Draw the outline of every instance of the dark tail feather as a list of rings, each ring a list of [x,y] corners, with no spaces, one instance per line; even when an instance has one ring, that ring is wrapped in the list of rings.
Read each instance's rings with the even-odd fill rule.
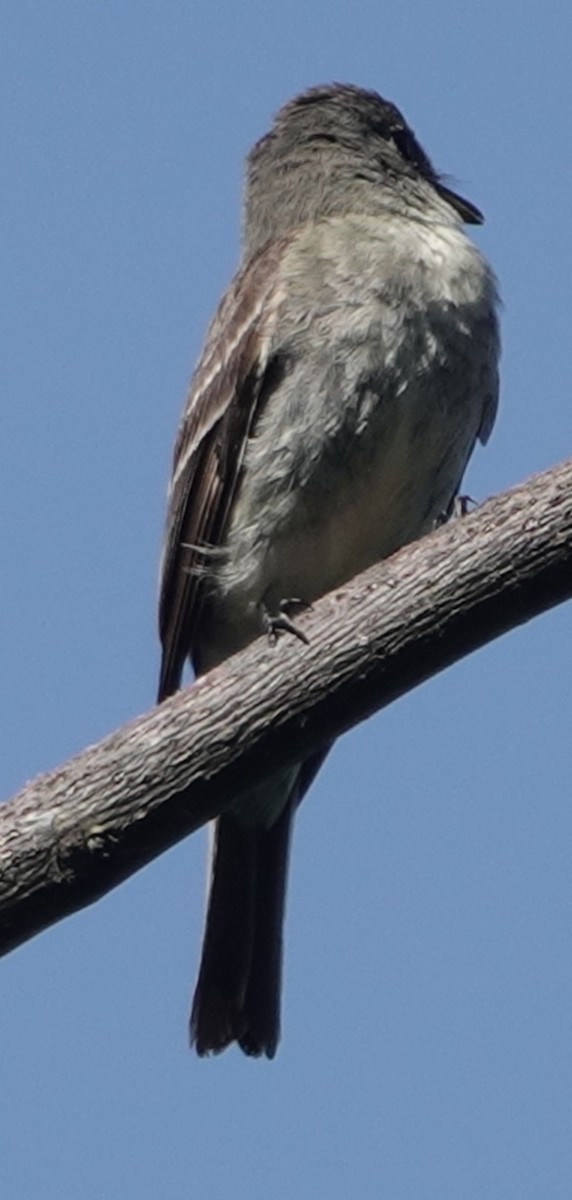
[[[219,1052],[236,1039],[247,1054],[274,1056],[279,1038],[282,949],[282,935],[292,808],[290,801],[270,830],[245,828],[226,815],[217,821],[213,857],[213,869],[200,968],[193,1001],[190,1024],[191,1040],[199,1055]]]
[[[257,830],[257,858],[254,932],[246,992],[244,996],[242,1028],[238,1040],[243,1051],[248,1055],[274,1057],[280,1036],[280,1013],[283,948],[283,931],[289,854],[294,810],[291,798],[275,824],[268,830]]]
[[[228,814],[216,821],[212,873],[200,969],[193,999],[190,1023],[191,1042],[200,1056],[219,1052],[236,1040],[247,1055],[274,1057],[280,1036],[280,1013],[283,931],[289,849],[295,809],[328,752],[329,746],[302,764],[296,786],[278,818],[270,828],[245,827]]]
[[[242,827],[228,817],[223,817],[215,823],[215,840],[212,853],[212,871],[201,961],[192,1007],[190,1023],[191,1042],[199,1055],[219,1052],[237,1038],[241,1023],[242,1003],[248,980],[248,967],[251,957],[253,936],[257,850],[256,831]]]
[[[294,816],[297,807],[316,775],[330,749],[330,745],[302,763],[294,791],[278,821],[268,831],[258,831],[254,937],[247,989],[244,1004],[245,1028],[238,1041],[245,1054],[257,1056],[264,1054],[271,1059],[275,1055],[280,1035],[280,1011],[283,951],[283,934],[289,854]]]

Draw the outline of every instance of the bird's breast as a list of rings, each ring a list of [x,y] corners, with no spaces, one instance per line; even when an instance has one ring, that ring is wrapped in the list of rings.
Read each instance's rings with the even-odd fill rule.
[[[427,227],[418,222],[393,222],[394,227],[356,218],[356,222],[330,222],[313,242],[308,233],[281,271],[286,298],[277,336],[286,368],[274,393],[269,396],[247,446],[242,477],[229,522],[226,560],[218,579],[220,621],[232,632],[233,647],[258,633],[260,603],[271,609],[284,599],[298,597],[310,602],[430,529],[454,496],[479,431],[496,376],[496,326],[494,318],[494,283],[480,255],[457,228]]]

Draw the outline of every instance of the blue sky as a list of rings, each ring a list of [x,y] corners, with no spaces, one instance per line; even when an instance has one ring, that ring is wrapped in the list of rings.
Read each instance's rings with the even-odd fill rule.
[[[572,1184],[572,843],[570,719],[571,609],[561,608],[455,666],[346,737],[333,753],[298,817],[290,881],[282,1045],[274,1063],[248,1061],[236,1051],[201,1063],[186,1048],[186,1023],[203,919],[205,837],[195,835],[100,902],[25,945],[2,962],[2,1085],[0,1091],[0,1191],[7,1200],[222,1197],[436,1199],[569,1197]],[[211,311],[237,260],[241,159],[282,101],[304,86],[337,78],[376,88],[401,107],[434,161],[487,216],[476,237],[498,272],[504,299],[502,409],[491,443],[471,463],[466,490],[485,498],[571,453],[570,374],[566,361],[572,306],[570,12],[567,5],[421,2],[272,4],[165,0],[39,4],[4,5],[0,78],[4,118],[2,406],[0,528],[5,579],[0,594],[3,694],[0,722],[4,795],[148,707],[154,698],[158,653],[155,625],[156,576],[171,448],[185,389]]]

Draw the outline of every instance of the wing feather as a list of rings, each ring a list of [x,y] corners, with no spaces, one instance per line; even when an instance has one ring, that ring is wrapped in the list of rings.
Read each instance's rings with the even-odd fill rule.
[[[213,562],[224,541],[226,523],[239,478],[246,443],[262,401],[272,357],[273,336],[281,300],[278,282],[280,260],[291,238],[284,238],[259,253],[236,277],[223,298],[208,331],[203,353],[195,370],[175,444],[160,581],[159,624],[162,658],[158,696],[159,702],[179,687],[185,659],[191,654],[208,585],[209,561]]]

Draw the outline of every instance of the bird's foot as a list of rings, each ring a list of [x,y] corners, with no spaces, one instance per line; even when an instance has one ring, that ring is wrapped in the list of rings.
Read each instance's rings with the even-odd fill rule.
[[[291,619],[289,614],[293,611],[306,609],[310,607],[309,603],[299,598],[291,598],[279,601],[277,612],[270,612],[265,604],[261,604],[262,619],[270,644],[275,645],[281,633],[290,633],[296,637],[305,644],[309,645],[309,640],[305,633],[297,627]]]
[[[447,509],[439,515],[435,523],[436,527],[446,524],[450,521],[467,516],[472,510],[478,506],[477,501],[468,495],[457,495],[452,498],[452,500]]]

